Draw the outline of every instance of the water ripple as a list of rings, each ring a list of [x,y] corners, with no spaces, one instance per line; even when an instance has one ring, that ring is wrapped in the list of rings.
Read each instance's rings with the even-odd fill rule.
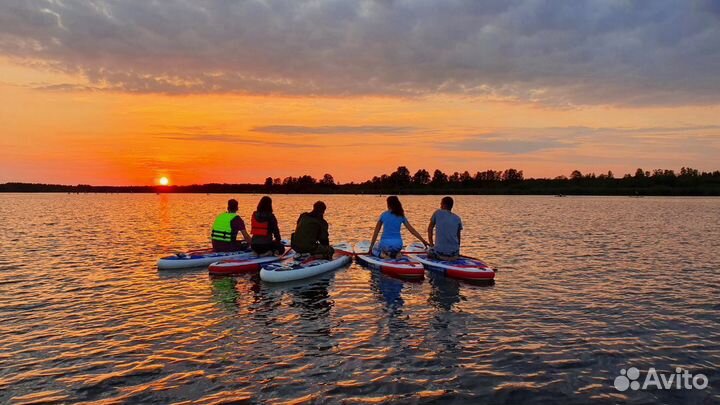
[[[456,210],[463,217],[465,253],[482,257],[499,269],[495,285],[474,285],[431,274],[422,282],[404,282],[355,265],[302,283],[267,285],[255,275],[213,278],[203,269],[159,273],[154,266],[158,255],[206,245],[208,225],[229,197],[220,195],[110,195],[0,194],[4,223],[0,238],[4,253],[0,263],[0,403],[26,404],[75,403],[164,403],[189,404],[266,403],[570,403],[719,403],[720,353],[720,259],[720,199],[569,197],[457,197]],[[284,237],[298,215],[320,197],[326,201],[333,240],[367,240],[385,203],[381,196],[275,196],[275,207]],[[632,366],[670,371],[679,366],[709,376],[708,390],[618,392],[611,384],[620,369]],[[410,221],[421,230],[437,203],[437,197],[403,197]],[[247,217],[260,196],[239,196],[241,211]],[[108,231],[100,233],[86,212],[103,212]]]

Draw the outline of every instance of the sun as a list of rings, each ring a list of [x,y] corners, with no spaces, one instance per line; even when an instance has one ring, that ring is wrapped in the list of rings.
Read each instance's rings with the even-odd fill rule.
[[[169,179],[166,177],[161,177],[159,180],[159,184],[163,186],[167,186],[169,183]]]

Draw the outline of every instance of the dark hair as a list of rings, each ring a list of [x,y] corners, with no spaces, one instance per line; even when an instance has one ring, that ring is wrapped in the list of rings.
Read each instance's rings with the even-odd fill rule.
[[[389,196],[387,199],[387,204],[388,208],[393,214],[397,216],[404,217],[404,210],[400,201],[397,196]]]
[[[273,213],[272,203],[272,199],[268,196],[263,196],[260,200],[257,206],[256,212],[259,213]]]
[[[324,213],[326,209],[326,205],[325,203],[321,201],[318,201],[314,203],[313,208],[313,213],[320,214]]]
[[[228,209],[227,207],[228,212],[236,212],[238,209],[238,201],[234,199],[230,199],[229,201],[228,199]]]
[[[452,197],[447,196],[441,199],[441,205],[445,207],[448,210],[452,210],[454,203],[454,201]]]

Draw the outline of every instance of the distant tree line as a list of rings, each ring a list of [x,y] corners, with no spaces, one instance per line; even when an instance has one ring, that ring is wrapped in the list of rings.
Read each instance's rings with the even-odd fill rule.
[[[471,173],[467,171],[448,174],[438,169],[431,173],[425,169],[419,169],[413,174],[406,166],[400,166],[393,173],[376,176],[366,182],[339,184],[330,173],[318,179],[306,174],[298,177],[273,178],[268,176],[263,184],[212,184],[177,186],[129,186],[125,187],[109,186],[32,184],[28,183],[10,183],[0,184],[0,192],[137,193],[287,193],[344,194],[527,194],[584,195],[665,195],[720,196],[720,171],[704,172],[691,168],[682,167],[677,174],[674,170],[660,169],[649,171],[638,168],[634,174],[626,174],[618,178],[610,171],[600,174],[590,173],[584,174],[576,169],[567,176],[562,175],[553,179],[541,178],[524,178],[523,171],[511,168],[502,171],[488,170]]]

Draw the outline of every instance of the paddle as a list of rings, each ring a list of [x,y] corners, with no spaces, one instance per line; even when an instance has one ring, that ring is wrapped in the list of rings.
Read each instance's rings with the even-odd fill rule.
[[[291,251],[293,251],[292,247],[289,247],[279,258],[279,260],[281,260],[285,258]]]

